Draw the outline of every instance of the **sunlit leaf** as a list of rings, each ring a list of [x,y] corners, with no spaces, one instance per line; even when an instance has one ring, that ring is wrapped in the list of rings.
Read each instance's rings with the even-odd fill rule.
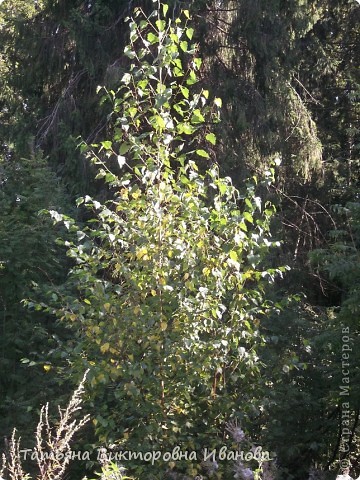
[[[208,153],[204,150],[202,149],[198,149],[197,151],[196,149],[196,154],[200,156],[201,157],[205,158],[209,158],[210,157]]]
[[[216,143],[216,137],[214,133],[209,133],[204,137],[213,145],[217,144]]]

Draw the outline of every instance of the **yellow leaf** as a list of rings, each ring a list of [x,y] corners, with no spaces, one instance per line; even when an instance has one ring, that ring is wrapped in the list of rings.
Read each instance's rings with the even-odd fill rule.
[[[131,194],[131,195],[133,199],[136,199],[140,197],[141,193],[141,191],[139,190],[136,191]]]
[[[231,260],[235,261],[239,261],[238,260],[237,252],[233,250],[231,251],[230,251],[229,255],[231,259]]]
[[[136,258],[139,260],[144,257],[147,253],[147,248],[145,247],[143,247],[139,249],[136,253]]]
[[[52,367],[50,367],[52,366],[47,364],[43,366],[43,367],[45,371],[46,372],[50,371]]]
[[[128,189],[124,188],[123,187],[120,191],[120,194],[121,198],[126,199],[130,198],[128,196],[128,193],[129,195]]]
[[[109,350],[110,346],[110,345],[108,342],[104,344],[100,347],[100,351],[103,353],[107,352]]]

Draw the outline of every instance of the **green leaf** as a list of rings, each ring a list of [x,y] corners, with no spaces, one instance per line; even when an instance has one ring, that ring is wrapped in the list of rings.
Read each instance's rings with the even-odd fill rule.
[[[197,123],[201,123],[205,122],[205,119],[203,115],[200,110],[201,109],[195,109],[191,118],[191,122],[197,124]]]
[[[237,262],[238,261],[238,257],[237,252],[232,250],[232,251],[229,252],[229,256],[232,260]]]
[[[166,17],[169,7],[168,5],[163,3],[162,5],[163,11],[163,16]]]
[[[247,197],[245,200],[245,203],[250,210],[253,210],[254,209],[253,205],[249,199]]]
[[[248,212],[244,212],[243,215],[246,220],[251,223],[253,223],[253,219],[252,215]]]
[[[117,176],[116,176],[113,174],[108,172],[107,174],[106,172],[105,178],[105,182],[108,183],[112,183],[117,181]]]
[[[217,144],[216,143],[216,137],[214,133],[209,133],[205,136],[206,140],[207,140],[213,145]]]
[[[183,134],[189,135],[193,134],[196,130],[197,129],[193,126],[187,123],[180,123],[177,125],[177,129],[179,133],[180,134],[185,133]]]
[[[147,36],[147,40],[151,43],[149,44],[154,44],[158,43],[159,39],[158,36],[151,32],[149,32]]]
[[[197,149],[195,153],[201,157],[206,158],[210,158],[209,154],[204,150],[202,149]]]
[[[112,147],[112,142],[110,141],[105,141],[101,142],[101,144],[106,150],[110,150]]]
[[[181,41],[180,44],[180,48],[186,53],[188,50],[188,42],[186,41]]]
[[[161,20],[156,20],[156,22],[155,22],[157,29],[158,27],[159,32],[163,32],[165,29],[166,24],[165,20],[159,19]]]
[[[152,117],[152,122],[155,127],[157,127],[161,129],[165,129],[166,125],[164,119],[159,115],[154,115],[156,116]]]
[[[218,185],[219,190],[221,195],[224,195],[227,191],[227,185],[225,183],[221,182],[219,182]]]
[[[193,63],[194,61],[194,65],[196,69],[200,69],[200,68],[202,64],[202,59],[200,58],[194,58]]]
[[[126,153],[130,150],[130,144],[126,143],[122,143],[120,146],[120,147],[119,151],[120,155],[124,155]]]
[[[194,71],[190,71],[189,76],[186,81],[187,86],[188,85],[192,85],[196,83],[197,83],[197,78]]]
[[[245,223],[244,222],[240,222],[239,225],[240,229],[245,232],[249,231],[248,230],[248,229]]]
[[[189,90],[188,88],[181,85],[179,87],[184,97],[187,99],[189,98]]]
[[[138,111],[136,107],[129,107],[128,112],[131,118],[133,119],[136,115]]]
[[[194,29],[193,28],[187,28],[185,31],[186,36],[189,38],[190,41],[193,37],[194,31]]]

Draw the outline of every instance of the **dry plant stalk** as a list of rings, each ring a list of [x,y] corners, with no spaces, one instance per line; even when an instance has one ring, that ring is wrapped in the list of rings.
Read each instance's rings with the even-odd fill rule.
[[[71,448],[70,443],[75,433],[86,424],[90,417],[86,415],[79,420],[73,418],[77,411],[81,410],[82,396],[84,392],[84,385],[88,371],[86,371],[82,380],[70,399],[69,403],[65,410],[58,407],[60,420],[57,426],[52,428],[49,421],[48,404],[41,408],[40,417],[36,432],[36,441],[35,454],[39,471],[37,480],[61,480],[70,461],[71,457]],[[4,477],[10,480],[26,480],[32,477],[23,471],[20,452],[20,438],[16,439],[16,430],[14,429],[11,440],[8,456],[8,459],[4,453],[2,456],[2,466],[0,470],[0,478]]]
[[[4,453],[2,455],[2,466],[0,472],[0,480],[3,480],[4,473],[7,471],[11,480],[24,480],[29,478],[29,475],[24,473],[21,463],[20,448],[20,442],[21,438],[16,439],[16,429],[14,428],[9,446],[9,457],[10,461],[8,461]]]

